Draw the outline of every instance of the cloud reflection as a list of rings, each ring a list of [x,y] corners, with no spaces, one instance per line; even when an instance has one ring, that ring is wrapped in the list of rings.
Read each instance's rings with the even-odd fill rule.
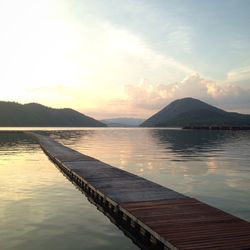
[[[200,199],[226,210],[250,218],[250,214],[243,213],[243,207],[250,207],[248,200],[250,187],[250,173],[249,158],[250,134],[244,131],[240,132],[224,131],[193,131],[158,129],[97,129],[91,130],[85,130],[76,132],[72,131],[65,136],[64,132],[52,133],[51,136],[83,153],[94,157],[110,164],[154,181],[164,186]],[[238,200],[238,204],[235,204],[234,200]],[[236,197],[241,197],[240,200]]]

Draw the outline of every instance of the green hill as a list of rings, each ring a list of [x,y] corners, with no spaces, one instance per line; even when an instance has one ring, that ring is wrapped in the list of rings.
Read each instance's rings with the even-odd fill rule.
[[[33,103],[23,105],[18,103],[12,102],[6,102],[0,101],[0,126],[3,127],[106,127],[106,125],[90,117],[84,115],[72,109],[67,108],[61,109],[56,109],[44,106],[39,104]]]
[[[199,100],[192,98],[185,98],[176,100],[148,119],[139,126],[144,127],[174,127],[197,126],[250,126],[250,115],[246,115],[237,113],[227,112],[221,109],[215,107]]]

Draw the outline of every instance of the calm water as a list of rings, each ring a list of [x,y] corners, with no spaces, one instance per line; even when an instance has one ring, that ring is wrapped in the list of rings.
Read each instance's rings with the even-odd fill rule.
[[[85,130],[55,131],[48,131],[44,132],[62,143],[79,151],[97,158],[118,167],[142,176],[160,184],[204,201],[247,220],[250,220],[250,131],[191,131],[156,129],[83,129]],[[89,203],[85,196],[72,185],[46,157],[35,142],[21,134],[0,133],[0,249],[115,249],[137,249],[137,247],[100,212],[93,205]]]
[[[139,249],[118,229],[109,221],[110,220],[95,208],[79,190],[75,188],[47,158],[42,152],[36,143],[23,135],[19,134],[0,134],[0,250],[51,250],[105,249]]]

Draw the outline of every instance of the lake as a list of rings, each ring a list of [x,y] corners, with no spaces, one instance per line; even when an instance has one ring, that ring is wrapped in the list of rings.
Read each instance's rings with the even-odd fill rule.
[[[213,131],[169,129],[113,128],[95,128],[60,130],[47,128],[43,133],[48,135],[62,143],[83,153],[92,156],[117,167],[144,177],[162,185],[200,200],[249,221],[250,217],[250,131]],[[138,249],[136,245],[128,238],[98,210],[87,199],[48,159],[34,140],[21,133],[6,133],[0,132],[0,249],[13,249],[17,250],[30,249]]]

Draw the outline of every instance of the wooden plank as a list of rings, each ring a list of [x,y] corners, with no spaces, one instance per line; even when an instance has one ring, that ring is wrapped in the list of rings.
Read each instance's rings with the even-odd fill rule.
[[[120,204],[120,206],[147,226],[167,240],[179,249],[210,249],[228,249],[234,245],[234,249],[248,249],[245,247],[250,247],[250,224],[247,222],[234,216],[212,207],[197,200],[189,198],[180,200],[145,202],[130,203]]]
[[[57,160],[61,162],[82,161],[98,161],[98,160],[86,155],[84,155],[80,153],[79,152],[65,146],[47,137],[40,135],[36,133],[28,132],[25,133],[39,140],[40,145],[44,148],[49,152],[50,156],[57,158]]]
[[[120,212],[127,216],[140,227],[145,230],[157,240],[170,249],[182,249],[186,250],[193,249],[223,249],[227,250],[234,249],[250,249],[250,223],[197,200],[186,196],[172,190],[120,169],[114,167],[64,146],[48,137],[33,133],[26,133],[38,139],[41,146],[58,166],[67,170],[72,178],[72,176],[79,178],[91,188],[118,208]]]

